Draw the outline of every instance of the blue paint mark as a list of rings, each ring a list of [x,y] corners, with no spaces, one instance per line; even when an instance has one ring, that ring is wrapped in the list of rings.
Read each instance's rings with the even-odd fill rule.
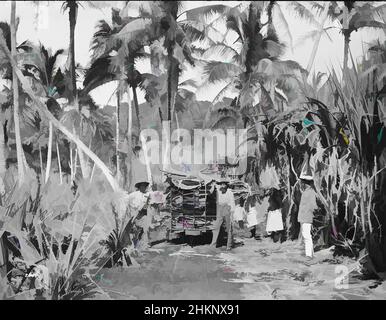
[[[381,142],[383,134],[383,131],[384,127],[382,127],[379,132],[377,136],[377,143],[379,144]]]
[[[57,88],[55,87],[48,87],[48,96],[52,97],[57,92]]]
[[[306,127],[311,125],[316,124],[315,122],[310,120],[306,118],[303,120],[303,123]]]

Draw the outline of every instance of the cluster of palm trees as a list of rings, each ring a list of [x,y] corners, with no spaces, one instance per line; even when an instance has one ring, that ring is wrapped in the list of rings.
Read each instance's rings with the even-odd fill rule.
[[[259,1],[243,2],[233,7],[226,4],[209,4],[185,11],[183,1],[123,2],[120,9],[112,8],[110,21],[103,20],[98,23],[91,45],[91,61],[84,73],[83,88],[77,88],[77,79],[82,71],[76,63],[75,51],[77,12],[87,5],[94,8],[109,7],[108,3],[97,1],[80,2],[76,1],[64,1],[62,9],[68,13],[70,34],[69,48],[52,53],[42,45],[38,46],[28,42],[16,45],[16,33],[18,21],[16,17],[16,2],[12,1],[10,26],[1,23],[3,34],[1,51],[3,78],[12,81],[12,91],[2,93],[3,109],[13,106],[13,117],[9,111],[3,113],[0,141],[0,172],[5,172],[6,155],[4,146],[13,123],[14,127],[19,183],[23,182],[26,169],[36,166],[29,159],[28,153],[35,155],[42,173],[44,159],[46,163],[45,180],[49,178],[53,152],[57,155],[59,171],[71,172],[71,180],[75,179],[78,157],[83,178],[90,178],[96,167],[102,170],[110,182],[120,179],[120,165],[122,161],[120,123],[120,114],[125,94],[128,107],[128,122],[123,136],[129,147],[128,166],[130,170],[131,149],[139,142],[139,132],[143,126],[138,98],[138,90],[143,91],[149,104],[158,109],[160,121],[166,120],[172,125],[178,125],[177,113],[189,104],[189,100],[194,100],[197,83],[191,79],[181,81],[186,68],[202,68],[205,80],[203,86],[207,83],[224,83],[223,87],[212,103],[220,102],[225,96],[232,96],[232,103],[226,106],[227,112],[217,113],[212,127],[231,125],[250,126],[259,133],[261,129],[260,122],[296,103],[302,98],[302,90],[312,67],[321,37],[334,27],[339,27],[344,37],[344,69],[348,69],[350,34],[362,27],[385,28],[381,20],[384,6],[369,2],[311,2],[307,3],[291,1],[284,5],[274,1]],[[287,47],[292,47],[292,37],[282,11],[283,6],[315,25],[316,29],[306,36],[314,39],[314,47],[306,70],[296,62],[281,59]],[[92,90],[111,81],[117,82],[116,94],[117,98],[115,134],[103,109],[98,109],[89,94]],[[108,161],[98,149],[107,145],[111,149],[115,143],[115,179],[103,162]],[[152,73],[142,73],[136,68],[141,59],[149,59]],[[68,53],[69,69],[57,67],[58,56]],[[279,39],[275,24],[279,18],[288,43]],[[27,152],[25,132],[29,132],[28,139],[35,146]],[[135,114],[138,132],[133,130],[132,104]],[[221,55],[221,60],[212,60],[212,55]],[[213,108],[209,108],[207,115],[217,112]],[[42,146],[47,149],[42,155]]]
[[[385,216],[386,202],[382,200],[386,189],[386,171],[378,174],[386,164],[386,147],[385,120],[381,110],[386,92],[386,44],[379,41],[372,43],[359,66],[350,55],[350,40],[353,32],[365,27],[385,29],[385,5],[372,2],[343,1],[307,2],[289,1],[285,4],[274,1],[244,1],[235,6],[208,3],[203,6],[185,10],[183,1],[122,2],[121,8],[111,8],[111,19],[99,21],[91,41],[91,56],[87,68],[81,68],[76,62],[75,52],[77,12],[87,5],[93,7],[110,7],[108,3],[100,1],[64,1],[62,8],[69,18],[70,38],[68,49],[52,52],[49,48],[29,42],[15,43],[18,23],[16,2],[12,0],[10,24],[0,22],[0,73],[7,84],[0,90],[0,202],[4,192],[2,178],[13,168],[17,168],[18,184],[22,184],[34,170],[44,183],[49,180],[56,165],[61,184],[65,178],[75,185],[81,179],[92,180],[96,169],[102,172],[114,191],[132,187],[132,158],[141,144],[140,131],[147,126],[138,96],[141,90],[162,124],[164,120],[172,127],[180,127],[177,114],[198,103],[194,93],[210,84],[224,84],[212,103],[201,115],[203,125],[214,128],[240,127],[249,129],[249,139],[260,143],[260,154],[256,154],[249,168],[258,184],[258,173],[266,164],[274,165],[283,178],[286,199],[287,229],[291,239],[298,236],[296,204],[299,200],[298,175],[305,160],[314,159],[316,177],[315,182],[327,222],[322,227],[335,237],[333,244],[342,243],[350,248],[359,239],[365,242],[375,272],[384,272],[386,268]],[[342,80],[332,70],[330,75],[311,74],[320,41],[333,28],[340,29],[344,43]],[[315,27],[303,37],[314,40],[314,45],[306,68],[291,60],[283,60],[285,50],[293,46],[291,34],[282,10],[285,7]],[[110,82],[117,83],[115,115],[107,108],[99,108],[89,95],[93,90]],[[190,69],[199,70],[204,78],[201,84],[188,77]],[[141,60],[149,60],[151,71],[143,74],[138,67]],[[68,68],[60,66],[59,57],[68,55]],[[343,201],[345,210],[342,221],[339,206]],[[282,26],[283,37],[279,37],[277,22]],[[122,124],[123,113],[127,114],[127,124]],[[127,151],[122,150],[123,143],[128,146]]]

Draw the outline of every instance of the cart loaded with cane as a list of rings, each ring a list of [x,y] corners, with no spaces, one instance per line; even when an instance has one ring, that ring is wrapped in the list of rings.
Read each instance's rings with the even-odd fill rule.
[[[216,218],[216,193],[213,187],[214,179],[198,177],[189,177],[170,174],[166,176],[169,185],[166,191],[166,208],[171,214],[169,230],[169,240],[175,239],[185,235],[199,236],[213,229]],[[229,186],[234,193],[236,202],[241,197],[246,198],[249,193],[249,185],[239,180],[230,181]]]

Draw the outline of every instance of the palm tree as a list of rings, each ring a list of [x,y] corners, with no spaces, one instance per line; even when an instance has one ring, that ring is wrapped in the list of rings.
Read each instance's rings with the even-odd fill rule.
[[[6,170],[6,162],[7,158],[6,151],[6,133],[7,123],[12,122],[9,116],[7,117],[6,109],[11,107],[10,97],[10,91],[11,83],[8,87],[4,85],[1,89],[0,96],[1,111],[0,134],[0,177],[4,174]],[[2,77],[3,81],[12,82],[12,69],[5,56],[0,52],[0,70]],[[7,46],[8,50],[11,50],[11,36],[10,27],[8,23],[4,22],[0,22],[0,37],[4,38],[5,42]]]
[[[75,41],[75,30],[77,19],[78,12],[80,1],[68,0],[63,2],[62,6],[62,10],[64,11],[68,10],[69,23],[70,35],[69,56],[70,66],[71,86],[70,93],[71,91],[70,99],[70,103],[77,99],[76,78]],[[84,2],[92,8],[103,8],[109,5],[104,1],[88,1]]]
[[[369,44],[368,53],[368,59],[364,58],[362,63],[360,67],[362,72],[361,73],[361,78],[370,77],[371,75],[373,82],[374,86],[376,85],[380,85],[384,87],[386,83],[386,40],[383,44],[378,40],[377,40]],[[381,92],[378,94],[384,96],[385,92]]]
[[[119,14],[113,10],[113,18],[116,29],[112,28],[105,22],[100,22],[100,30],[94,35],[95,43],[99,44],[95,46],[96,56],[104,57],[104,61],[98,60],[99,66],[114,59],[121,78],[125,71],[128,83],[133,89],[134,101],[138,120],[139,113],[136,89],[142,79],[140,74],[135,69],[135,59],[144,56],[143,47],[149,44],[154,50],[154,43],[162,38],[164,47],[167,53],[166,57],[167,81],[167,121],[171,122],[178,89],[179,77],[182,70],[182,65],[186,60],[192,65],[194,64],[192,54],[193,49],[192,41],[205,39],[205,31],[194,27],[188,18],[183,20],[176,20],[184,14],[189,15],[190,11],[181,12],[181,2],[156,2],[150,2],[138,3],[128,2]],[[139,9],[139,15],[135,17],[127,16],[129,9]],[[112,51],[117,51],[116,58],[107,58],[102,56]],[[222,6],[208,6],[208,12]],[[116,79],[107,74],[107,80]],[[100,43],[104,43],[102,51],[100,51]],[[155,59],[153,50],[153,69]],[[125,66],[125,70],[121,70]]]
[[[71,84],[70,82],[71,87],[70,92],[71,90],[70,102],[73,102],[76,98],[76,94],[77,90],[76,88],[75,57],[75,30],[77,18],[78,8],[79,6],[78,1],[65,1],[62,6],[63,11],[68,10],[69,21],[70,35],[69,56],[70,64]]]
[[[19,109],[19,87],[18,80],[16,75],[16,71],[13,67],[12,76],[13,97],[14,111],[14,122],[15,128],[16,146],[17,154],[18,176],[18,183],[20,187],[24,183],[26,163],[22,146],[20,130]],[[14,58],[16,58],[16,27],[17,29],[16,20],[16,2],[12,0],[11,5],[11,17],[10,21],[11,41],[11,53]]]
[[[55,98],[63,97],[65,90],[64,77],[60,69],[57,68],[57,60],[60,55],[64,53],[64,50],[58,50],[53,54],[42,45],[38,47],[26,42],[25,42],[18,47],[27,52],[20,54],[22,59],[24,68],[23,73],[31,78],[34,83],[37,95],[48,99],[47,104],[49,110],[58,120],[60,117],[61,109]],[[47,160],[45,179],[47,183],[50,173],[52,154],[52,146],[54,133],[52,123],[48,122],[49,130]]]
[[[6,149],[5,134],[6,124],[8,121],[7,117],[5,116],[5,112],[2,111],[4,110],[0,110],[1,114],[0,127],[0,178],[2,177],[6,170],[6,159],[7,161],[6,153]],[[3,92],[0,92],[0,102],[1,104],[5,103],[8,99],[7,95]],[[3,109],[2,105],[0,109]]]
[[[142,79],[140,72],[136,68],[136,62],[140,59],[147,57],[144,48],[145,42],[138,36],[135,40],[124,42],[116,40],[116,36],[132,19],[128,18],[122,19],[119,14],[119,10],[112,8],[112,24],[110,25],[104,20],[99,21],[98,28],[93,37],[91,49],[93,53],[92,62],[86,73],[84,81],[84,87],[83,91],[89,92],[99,86],[111,81],[117,81],[121,80],[121,67],[123,66],[126,82],[132,89],[134,105],[139,128],[141,131],[140,116],[137,94],[137,89]],[[117,55],[111,56],[114,51]]]
[[[7,47],[4,40],[0,38],[0,46],[3,52],[4,52],[11,63],[16,75],[19,80],[21,84],[23,89],[33,101],[33,105],[59,130],[71,141],[75,143],[77,147],[83,151],[95,164],[102,172],[105,176],[114,191],[119,190],[119,186],[114,178],[111,174],[110,171],[99,157],[79,139],[77,135],[73,133],[68,129],[59,121],[54,117],[52,113],[48,111],[46,106],[41,100],[41,98],[37,97],[29,82],[22,72],[18,67],[15,60],[12,56]]]
[[[325,23],[326,23],[329,16],[329,2],[325,2],[324,4],[320,4],[314,1],[307,1],[303,2],[295,1],[290,1],[287,7],[291,9],[297,16],[303,20],[307,21],[311,26],[316,26],[316,28],[306,33],[299,41],[300,44],[305,41],[310,39],[314,41],[313,47],[306,69],[309,75],[310,74],[317,52],[323,34],[326,34],[329,38],[331,40],[327,32],[330,29],[335,27],[331,26],[325,27]],[[320,13],[321,17],[320,23],[316,19],[316,18]],[[313,10],[317,11],[314,14]]]
[[[338,21],[341,26],[341,31],[344,37],[344,47],[343,70],[343,75],[347,74],[349,50],[351,36],[353,32],[363,28],[385,29],[386,24],[377,20],[377,16],[382,14],[382,11],[386,4],[377,5],[373,2],[349,1],[343,1],[342,3],[331,1],[329,8],[329,17],[334,21]]]
[[[254,116],[248,114],[255,105],[255,97],[260,92],[265,103],[273,106],[275,99],[281,97],[277,89],[282,89],[289,93],[287,80],[295,77],[294,70],[304,71],[299,64],[293,61],[282,61],[278,59],[284,50],[284,46],[279,40],[272,22],[273,3],[252,2],[243,10],[234,7],[226,15],[226,25],[228,30],[236,34],[238,47],[227,44],[227,41],[215,43],[206,50],[206,54],[219,53],[229,61],[210,61],[204,62],[204,72],[209,83],[226,82],[225,86],[218,94],[212,102],[220,101],[228,92],[239,91],[235,104],[240,109],[243,116],[245,125],[250,121],[254,124]],[[269,19],[265,24],[261,22],[263,10],[268,10]],[[263,26],[268,26],[266,35],[262,33]],[[270,93],[269,97],[265,94],[266,90]],[[257,115],[255,111],[251,112]]]
[[[99,21],[98,28],[94,35],[91,48],[93,54],[91,66],[87,71],[85,76],[83,92],[89,92],[99,86],[111,81],[118,81],[117,95],[116,130],[116,157],[117,177],[120,173],[119,164],[119,123],[120,103],[124,90],[128,95],[128,107],[129,105],[127,133],[126,135],[129,145],[129,150],[131,150],[132,138],[132,124],[131,99],[129,89],[131,86],[134,100],[134,104],[138,125],[139,133],[141,129],[140,115],[137,94],[137,87],[142,80],[141,75],[135,68],[136,61],[146,56],[144,49],[144,41],[146,38],[145,29],[140,29],[141,33],[137,33],[135,38],[131,40],[121,39],[117,38],[119,33],[131,22],[135,21],[135,18],[129,17],[122,18],[120,14],[122,11],[116,9],[112,9],[112,23],[110,26],[105,20]]]

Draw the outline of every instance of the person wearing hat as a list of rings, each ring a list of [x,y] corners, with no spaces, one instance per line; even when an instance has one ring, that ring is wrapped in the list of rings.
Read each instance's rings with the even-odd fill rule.
[[[128,201],[131,216],[134,217],[134,223],[133,225],[135,230],[133,240],[135,248],[137,246],[143,234],[144,236],[145,243],[147,243],[148,239],[147,233],[148,231],[146,220],[147,213],[147,209],[150,199],[150,195],[147,190],[149,185],[149,183],[145,181],[140,181],[135,184],[135,187],[137,190],[129,194]]]
[[[312,260],[314,253],[313,246],[313,242],[311,232],[313,221],[314,216],[314,212],[317,208],[316,197],[316,193],[313,181],[313,176],[311,168],[307,164],[303,169],[300,178],[300,186],[302,193],[299,206],[298,217],[298,221],[301,226],[301,234],[304,242],[305,248],[305,255],[308,260]]]
[[[147,206],[149,199],[150,195],[147,191],[148,185],[149,187],[149,182],[142,181],[137,183],[136,182],[135,187],[137,190],[129,194],[129,205],[131,212],[131,214],[135,216],[135,219],[141,219],[147,212]]]
[[[218,237],[222,223],[225,221],[226,228],[227,234],[227,250],[230,250],[232,245],[232,224],[231,217],[233,216],[235,209],[235,199],[232,191],[229,189],[227,180],[221,180],[216,184],[218,185],[217,198],[217,209],[216,220],[214,224],[213,235],[211,246],[216,247]]]

